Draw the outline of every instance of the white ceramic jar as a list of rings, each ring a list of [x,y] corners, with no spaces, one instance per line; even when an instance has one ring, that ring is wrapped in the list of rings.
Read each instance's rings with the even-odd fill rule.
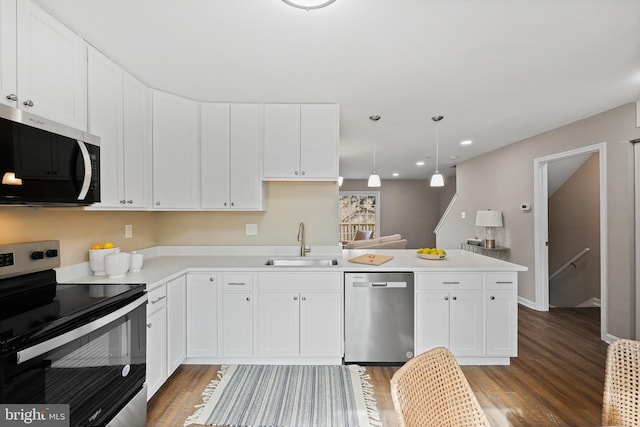
[[[132,251],[130,255],[130,264],[129,271],[132,272],[139,272],[141,269],[143,265],[144,255],[135,251]]]
[[[119,250],[104,257],[104,266],[106,275],[110,278],[120,278],[125,276],[129,269],[130,261],[130,254],[125,252],[120,252]]]

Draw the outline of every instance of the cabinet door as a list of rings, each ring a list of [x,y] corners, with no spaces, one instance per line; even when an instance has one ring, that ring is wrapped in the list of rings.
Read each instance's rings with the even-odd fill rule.
[[[18,65],[17,69],[18,81],[18,107],[33,113],[81,130],[87,130],[87,49],[84,40],[30,1],[18,1],[17,14]]]
[[[16,21],[16,0],[0,0],[0,103],[14,107],[17,107],[17,67],[16,34],[17,30]]]
[[[184,360],[186,357],[186,277],[182,276],[167,283],[167,364],[167,376],[170,376]]]
[[[263,171],[264,178],[300,178],[300,104],[265,104],[264,109],[264,119],[263,136],[264,140]]]
[[[91,47],[88,57],[88,111],[89,115],[88,126],[89,132],[100,137],[100,176],[101,203],[97,207],[124,207],[124,185],[122,163],[123,151],[123,105],[122,80],[123,70],[110,60]]]
[[[230,195],[231,209],[263,209],[263,185],[261,177],[261,152],[260,147],[261,117],[260,106],[256,104],[231,104],[230,137]]]
[[[198,107],[196,103],[190,100],[158,91],[153,91],[153,179],[154,209],[192,209],[198,207],[199,184],[198,159]]]
[[[482,299],[480,292],[472,291],[457,291],[450,294],[450,344],[449,348],[455,356],[483,356],[483,344]]]
[[[217,357],[217,320],[218,312],[217,308],[218,282],[218,277],[214,274],[189,273],[187,280],[187,357]]]
[[[252,294],[247,292],[234,293],[228,292],[223,292],[222,301],[220,308],[221,312],[221,317],[219,331],[219,339],[220,357],[227,357],[232,356],[241,357],[249,357],[253,355],[253,305]]]
[[[151,168],[152,162],[150,93],[147,87],[127,73],[124,73],[123,84],[123,139],[122,172],[124,179],[124,198],[125,206],[129,208],[151,208],[151,182],[152,172]]]
[[[301,106],[301,125],[300,172],[303,178],[326,179],[338,180],[338,151],[339,129],[339,106],[334,104],[320,104],[314,105],[306,104]]]
[[[416,343],[416,355],[436,347],[442,346],[449,347],[450,324],[449,319],[449,301],[450,297],[448,292],[417,292],[415,301],[416,323],[415,339]]]
[[[149,292],[149,303],[147,307],[147,349],[146,372],[146,380],[148,385],[147,400],[149,400],[153,395],[162,385],[167,377],[167,335],[166,289],[164,285]]]
[[[518,336],[517,325],[517,292],[514,290],[487,290],[486,295],[486,352],[487,356],[509,356],[513,357],[517,356],[517,340]]]
[[[303,292],[300,296],[300,355],[311,357],[340,357],[342,353],[342,313],[341,294],[337,292]]]
[[[300,298],[298,292],[260,292],[258,296],[258,347],[257,351],[259,356],[267,357],[299,356],[299,339],[300,333],[299,310]]]
[[[230,104],[202,104],[200,109],[201,149],[200,165],[201,169],[201,207],[207,209],[226,209],[230,207],[230,151]]]

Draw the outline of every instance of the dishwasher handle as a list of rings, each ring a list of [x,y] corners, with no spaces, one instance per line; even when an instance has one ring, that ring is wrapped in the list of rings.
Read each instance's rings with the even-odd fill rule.
[[[394,282],[388,281],[390,282],[370,281],[354,281],[352,284],[353,287],[376,288],[407,288],[407,282]]]

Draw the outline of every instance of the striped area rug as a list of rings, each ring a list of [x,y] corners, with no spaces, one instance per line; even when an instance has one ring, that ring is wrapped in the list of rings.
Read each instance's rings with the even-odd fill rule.
[[[239,427],[316,427],[320,426],[353,427],[377,427],[381,425],[371,384],[364,368],[356,365],[336,366],[245,365],[229,365],[223,366],[218,374],[219,379],[212,381],[202,394],[203,402],[194,414],[187,419],[184,425],[196,424]]]

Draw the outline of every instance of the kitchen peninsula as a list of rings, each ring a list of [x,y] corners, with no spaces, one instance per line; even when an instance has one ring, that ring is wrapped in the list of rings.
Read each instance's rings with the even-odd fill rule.
[[[341,364],[344,351],[344,272],[413,272],[415,284],[415,354],[443,345],[451,349],[461,364],[508,364],[517,353],[517,273],[528,269],[519,265],[461,250],[448,250],[444,260],[418,259],[415,250],[343,250],[314,247],[309,259],[337,259],[337,265],[295,267],[266,265],[267,259],[295,258],[296,247],[173,247],[148,248],[142,271],[117,279],[89,275],[88,266],[80,265],[59,270],[59,282],[99,284],[113,283],[147,283],[149,298],[147,313],[147,379],[150,397],[181,363],[246,363]],[[389,255],[394,258],[378,266],[352,263],[348,260],[365,254]]]

